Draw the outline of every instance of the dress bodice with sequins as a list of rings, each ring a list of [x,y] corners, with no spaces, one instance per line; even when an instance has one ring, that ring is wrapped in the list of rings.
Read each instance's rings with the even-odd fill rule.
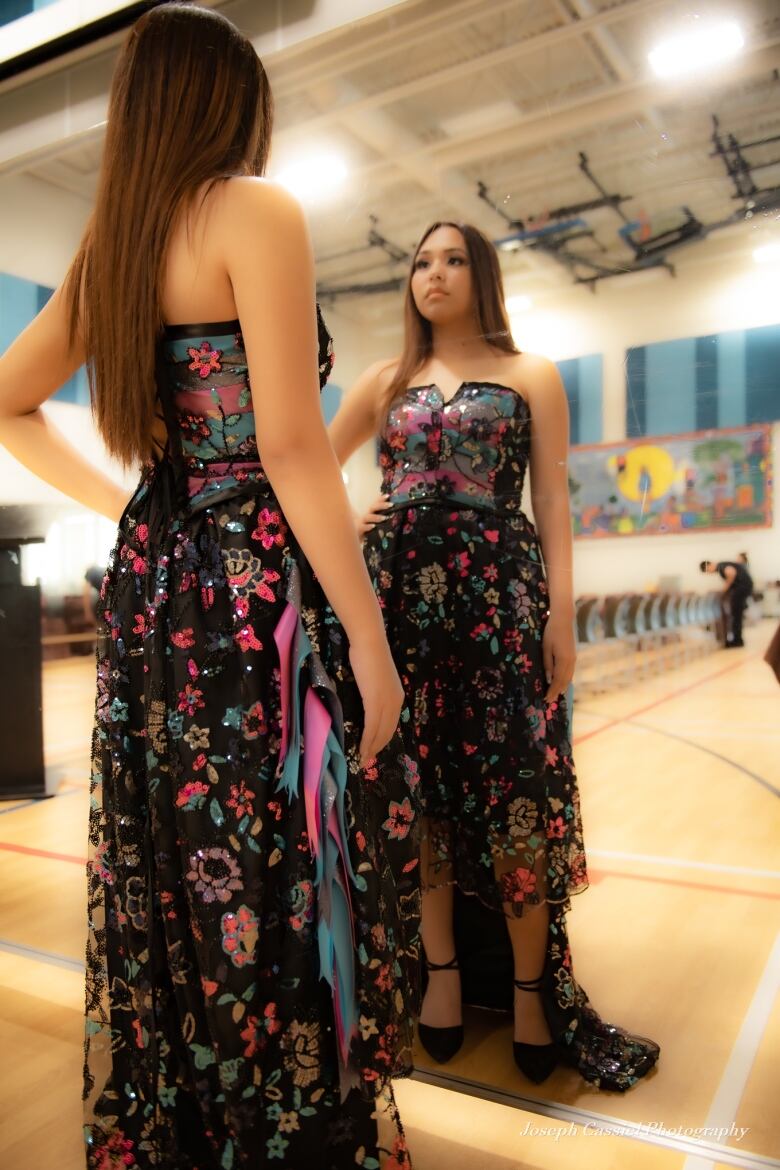
[[[169,447],[181,500],[192,511],[247,489],[261,490],[269,485],[258,452],[252,396],[245,350],[239,322],[235,321],[166,327],[160,342],[158,365],[158,392],[169,436]],[[333,362],[332,340],[317,307],[320,389],[326,384]]]
[[[530,408],[521,393],[495,382],[463,382],[453,397],[445,400],[439,388],[434,384],[410,387],[392,404],[380,437],[380,464],[383,474],[382,490],[397,504],[428,501],[450,502],[512,512],[520,512],[522,490],[530,451]]]

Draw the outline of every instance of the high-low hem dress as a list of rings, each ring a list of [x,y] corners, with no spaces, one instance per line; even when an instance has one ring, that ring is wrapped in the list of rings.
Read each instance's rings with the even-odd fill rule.
[[[85,1064],[86,1153],[89,1170],[211,1170],[379,1167],[376,1102],[383,1096],[396,1126],[389,1167],[411,1166],[392,1093],[391,1078],[410,1073],[413,1020],[419,1001],[418,771],[399,734],[365,771],[358,764],[363,706],[349,666],[347,640],[282,513],[258,456],[251,391],[239,322],[167,328],[159,344],[158,393],[168,432],[167,450],[147,466],[123,516],[102,592],[91,788]],[[321,385],[333,360],[329,337],[319,315]]]
[[[601,1022],[574,977],[564,918],[572,896],[588,887],[578,793],[564,696],[547,704],[542,639],[548,613],[548,593],[541,548],[533,525],[521,508],[521,496],[530,453],[531,415],[527,401],[515,389],[489,381],[466,381],[449,400],[434,383],[410,387],[391,404],[378,442],[383,491],[392,501],[388,513],[365,538],[365,554],[385,618],[388,637],[405,689],[423,804],[423,890],[451,883],[493,913],[482,920],[498,919],[509,967],[499,995],[492,989],[487,1001],[512,1008],[511,958],[504,916],[519,917],[546,901],[549,914],[548,944],[543,975],[543,1000],[551,1031],[586,1079],[602,1087],[625,1090],[654,1066],[660,1049],[652,1042]]]

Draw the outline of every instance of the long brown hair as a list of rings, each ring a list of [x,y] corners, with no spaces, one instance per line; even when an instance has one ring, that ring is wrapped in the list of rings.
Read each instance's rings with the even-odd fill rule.
[[[71,340],[80,332],[86,348],[91,396],[97,425],[110,452],[126,465],[149,456],[155,405],[155,364],[157,341],[162,326],[161,287],[168,239],[178,214],[192,211],[198,191],[206,184],[203,197],[220,181],[239,174],[263,174],[270,145],[273,100],[265,71],[251,43],[226,19],[214,11],[179,2],[164,4],[144,14],[131,29],[115,69],[109,99],[107,131],[95,208],[67,277]]]
[[[459,231],[463,237],[471,269],[473,298],[476,318],[480,333],[491,346],[506,353],[520,353],[512,339],[504,301],[503,283],[497,253],[489,239],[473,225],[450,221],[436,221],[426,229],[415,249],[406,288],[404,311],[404,345],[398,365],[389,385],[381,397],[378,414],[383,419],[394,399],[406,389],[412,376],[422,367],[431,355],[433,344],[432,324],[418,311],[412,291],[412,279],[418,254],[431,234],[441,227],[452,227]]]

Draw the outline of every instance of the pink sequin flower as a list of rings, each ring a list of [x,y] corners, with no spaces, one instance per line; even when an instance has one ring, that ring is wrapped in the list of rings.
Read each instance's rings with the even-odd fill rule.
[[[221,363],[222,351],[213,349],[208,341],[204,340],[199,348],[189,347],[188,352],[191,359],[189,369],[193,371],[197,370],[202,379],[207,378],[212,371],[217,372],[221,371]]]
[[[382,827],[388,834],[391,839],[402,840],[408,835],[409,829],[414,818],[414,812],[409,798],[405,797],[402,802],[390,801],[388,810],[389,814]]]

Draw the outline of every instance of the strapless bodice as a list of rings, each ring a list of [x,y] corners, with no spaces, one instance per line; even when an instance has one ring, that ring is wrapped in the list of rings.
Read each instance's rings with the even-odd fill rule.
[[[380,464],[383,474],[382,490],[397,504],[439,501],[519,513],[524,479],[530,451],[530,407],[521,394],[508,386],[486,381],[464,381],[452,398],[446,400],[435,384],[410,387],[391,406],[380,437]]]
[[[186,502],[192,511],[245,489],[270,490],[258,450],[252,392],[239,320],[166,327],[158,345],[157,388],[169,438],[167,454],[173,464],[180,503]],[[332,341],[317,307],[320,387],[326,382],[333,364]]]

